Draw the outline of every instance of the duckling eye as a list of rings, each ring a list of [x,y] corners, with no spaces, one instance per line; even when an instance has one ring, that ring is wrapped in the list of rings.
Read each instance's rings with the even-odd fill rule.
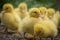
[[[38,12],[33,12],[36,14]]]
[[[6,9],[8,9],[7,7]]]
[[[41,10],[40,12],[42,12]]]

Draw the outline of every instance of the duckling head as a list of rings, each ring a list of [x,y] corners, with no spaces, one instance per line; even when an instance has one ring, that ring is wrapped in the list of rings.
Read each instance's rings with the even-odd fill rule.
[[[46,11],[47,11],[46,7],[41,7],[39,8],[40,12],[40,17],[42,17],[42,18],[46,15]]]
[[[27,11],[27,4],[23,2],[24,3],[19,4],[19,6],[18,6],[20,10],[20,12],[24,13],[25,12]]]
[[[49,8],[47,12],[48,12],[47,15],[50,19],[51,18],[54,16],[55,10],[51,8]]]
[[[13,10],[13,5],[8,3],[7,3],[3,5],[3,11],[10,12],[14,11]]]
[[[40,14],[40,12],[38,8],[31,8],[29,11],[29,15],[32,17],[38,18]]]

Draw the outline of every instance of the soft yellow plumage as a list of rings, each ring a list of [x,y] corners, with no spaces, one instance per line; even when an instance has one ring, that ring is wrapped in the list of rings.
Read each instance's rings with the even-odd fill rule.
[[[2,13],[0,13],[0,20],[1,22],[2,14]]]
[[[27,8],[27,4],[26,3],[22,3],[20,4],[19,4],[18,8],[15,9],[15,10],[20,17],[22,19],[28,15]]]
[[[59,26],[60,24],[60,11],[59,13]]]
[[[23,22],[23,31],[34,35],[34,24],[40,21],[39,14],[40,13],[38,8],[31,8],[29,11],[29,16],[25,17],[22,22]]]
[[[11,4],[8,3],[3,5],[3,10],[6,12],[2,14],[2,20],[3,24],[5,24],[7,28],[18,33],[19,32],[21,31],[21,27],[20,29],[21,25],[21,20],[17,14],[16,15],[16,11],[15,13],[13,7]]]
[[[58,19],[56,13],[55,15],[55,10],[51,8],[50,8],[46,11],[48,11],[47,15],[49,19],[53,21],[57,26],[58,24]]]
[[[57,35],[58,31],[56,26],[53,21],[49,20],[46,14],[47,13],[47,9],[45,7],[41,7],[40,10],[40,15],[41,15],[45,15],[42,17],[40,16],[40,18],[41,18],[39,22],[34,25],[34,33],[35,35],[39,35],[41,38],[42,39],[45,37],[50,37],[48,36],[53,37],[55,37]],[[41,19],[42,19],[42,20],[41,21]]]
[[[41,7],[39,8],[40,12],[40,18],[42,18],[42,20],[48,20],[48,17],[46,16],[47,12],[47,8],[45,7]]]
[[[46,37],[50,37],[53,38],[57,36],[58,31],[56,26],[53,22],[49,20],[50,21],[46,20],[39,23],[36,23],[34,26],[34,34],[37,35],[42,39]]]
[[[60,12],[58,11],[55,12],[57,13],[53,15],[56,17],[56,18],[58,22],[58,25],[60,25]]]

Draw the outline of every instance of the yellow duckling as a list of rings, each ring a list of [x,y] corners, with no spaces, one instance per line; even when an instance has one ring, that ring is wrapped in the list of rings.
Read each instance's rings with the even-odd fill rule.
[[[48,11],[47,15],[49,19],[53,21],[57,26],[58,24],[58,20],[56,15],[55,14],[55,10],[51,8],[50,8],[46,11]]]
[[[40,37],[41,39],[41,40],[45,40],[46,37],[50,37],[53,38],[57,36],[58,30],[55,24],[51,21],[48,21],[46,20],[40,23],[36,23],[34,26],[34,34]],[[43,39],[43,38],[44,38],[45,39]]]
[[[29,16],[25,17],[22,22],[23,22],[23,32],[24,32],[34,35],[34,24],[40,21],[40,20],[39,16],[40,12],[38,8],[31,8],[29,11]]]
[[[19,4],[18,8],[15,9],[15,10],[17,13],[21,18],[22,19],[28,15],[27,8],[27,4],[26,3],[23,3]]]
[[[1,12],[0,15],[0,19],[1,21],[2,14]]]
[[[7,3],[3,5],[3,10],[5,11],[2,15],[2,20],[3,24],[5,24],[7,28],[15,32],[16,32],[16,37],[18,35],[21,29],[20,26],[21,28],[21,20],[19,16],[18,16],[14,10],[13,6],[11,4]]]
[[[60,12],[58,11],[57,10],[55,15],[54,13],[54,15],[58,21],[58,27],[60,24]]]
[[[47,20],[49,18],[46,16],[47,12],[47,8],[45,7],[41,7],[39,8],[40,12],[40,18],[44,19],[42,20]]]
[[[59,25],[60,25],[60,14],[59,14]],[[60,12],[59,12],[60,13]]]
[[[2,14],[2,13],[0,13],[0,20],[1,22]]]

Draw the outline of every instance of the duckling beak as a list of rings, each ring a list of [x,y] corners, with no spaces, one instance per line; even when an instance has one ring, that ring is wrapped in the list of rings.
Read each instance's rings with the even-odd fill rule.
[[[40,17],[43,18],[44,16],[44,14],[40,14]]]
[[[26,10],[22,10],[22,13],[26,12],[24,11]]]
[[[52,18],[52,16],[49,16],[49,18]]]
[[[6,11],[4,10],[0,12],[4,14]]]

